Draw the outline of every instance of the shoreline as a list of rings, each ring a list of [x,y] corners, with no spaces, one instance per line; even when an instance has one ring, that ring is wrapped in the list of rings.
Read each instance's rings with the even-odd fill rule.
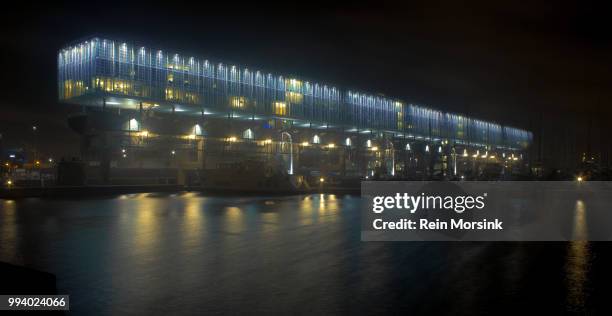
[[[225,195],[229,196],[236,195],[283,195],[287,196],[292,195],[324,193],[331,194],[353,194],[360,195],[360,187],[354,188],[327,188],[311,190],[299,190],[295,191],[283,190],[246,190],[242,189],[210,188],[203,188],[194,186],[176,185],[93,185],[91,186],[68,186],[36,187],[0,188],[0,199],[44,198],[75,197],[83,197],[100,196],[120,194],[143,193],[175,193],[187,191],[188,192],[198,192],[206,194]]]

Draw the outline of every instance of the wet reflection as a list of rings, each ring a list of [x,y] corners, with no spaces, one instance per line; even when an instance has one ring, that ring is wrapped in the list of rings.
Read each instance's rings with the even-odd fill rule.
[[[143,194],[131,197],[132,200],[127,201],[123,203],[128,203],[127,208],[135,213],[134,216],[135,220],[131,228],[133,232],[133,240],[137,251],[146,253],[152,251],[156,251],[155,246],[159,240],[159,229],[160,227],[156,212],[160,210],[158,199],[147,197],[149,196]]]
[[[0,249],[0,258],[9,258],[16,261],[17,251],[16,252],[17,246],[18,226],[16,222],[16,203],[12,200],[0,200],[0,239],[2,242]]]
[[[224,227],[225,231],[234,234],[238,234],[244,231],[246,227],[245,222],[243,211],[241,208],[234,206],[224,207],[224,213],[223,213],[225,221],[225,225]]]
[[[280,213],[276,210],[261,210],[262,235],[265,237],[270,237],[274,235],[279,230],[281,223],[279,222],[280,218]],[[259,211],[256,208],[255,211]]]
[[[204,228],[203,225],[204,220],[202,213],[204,211],[203,206],[203,199],[192,193],[190,193],[183,196],[185,202],[184,207],[183,225],[184,239],[186,246],[190,247],[194,247],[201,243]]]
[[[307,308],[297,312],[316,314],[353,313],[379,314],[410,310],[417,314],[447,314],[451,311],[476,311],[482,308],[490,313],[518,306],[527,308],[531,303],[552,308],[549,314],[558,314],[566,310],[587,311],[593,300],[591,261],[598,254],[598,266],[607,267],[612,258],[586,242],[538,244],[488,243],[370,243],[360,241],[361,221],[361,199],[354,196],[317,194],[285,197],[221,197],[187,193],[173,196],[165,194],[128,194],[111,198],[67,200],[0,201],[0,261],[29,265],[56,274],[59,289],[71,295],[71,311],[76,314],[139,314],[145,312],[176,314],[189,314],[197,310],[205,314],[241,314],[277,310],[290,314],[298,305]],[[579,200],[572,215],[574,238],[587,238],[587,206]],[[46,222],[57,223],[58,227],[47,227]],[[601,269],[598,276],[609,270]]]
[[[299,204],[300,220],[300,225],[311,225],[314,223],[313,212],[313,198],[310,196],[306,196],[301,200]]]
[[[588,279],[588,274],[590,262],[590,245],[587,239],[588,234],[586,205],[582,200],[578,200],[575,205],[574,214],[573,237],[574,241],[568,242],[567,259],[565,267],[567,288],[567,297],[568,309],[571,311],[583,311],[585,306],[587,293],[586,291]]]

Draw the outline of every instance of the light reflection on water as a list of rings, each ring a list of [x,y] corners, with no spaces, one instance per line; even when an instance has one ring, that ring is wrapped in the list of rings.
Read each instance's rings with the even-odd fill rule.
[[[588,274],[591,256],[590,251],[590,246],[588,241],[587,208],[583,200],[577,200],[574,210],[573,237],[575,241],[569,242],[567,248],[567,259],[565,268],[568,293],[567,295],[568,309],[571,311],[584,311],[587,297],[587,292]]]
[[[0,219],[0,241],[2,241],[2,245],[0,248],[0,258],[16,258],[17,255],[16,250],[18,241],[17,236],[19,227],[16,222],[16,205],[14,200],[0,200],[2,213]]]
[[[364,243],[360,241],[360,198],[355,196],[319,194],[285,197],[218,197],[184,193],[175,195],[153,194],[128,194],[115,197],[77,200],[40,200],[0,201],[0,261],[30,266],[57,274],[60,293],[70,293],[72,307],[75,312],[105,314],[130,313],[245,313],[294,312],[296,307],[304,313],[370,313],[391,312],[407,308],[417,313],[439,313],[482,309],[494,312],[504,305],[507,310],[532,303],[556,306],[561,300],[567,303],[552,311],[588,310],[593,249],[587,242],[561,243],[447,243],[440,242]],[[574,216],[574,234],[586,234],[586,204],[577,202]]]

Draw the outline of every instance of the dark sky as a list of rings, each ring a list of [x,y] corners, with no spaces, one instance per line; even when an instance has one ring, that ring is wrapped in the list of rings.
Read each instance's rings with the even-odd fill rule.
[[[56,82],[56,52],[67,43],[93,34],[142,42],[148,45],[224,61],[229,61],[283,74],[290,74],[343,87],[390,96],[444,110],[459,112],[509,125],[538,130],[540,117],[551,124],[553,130],[571,122],[579,130],[571,132],[573,139],[584,139],[583,127],[589,120],[599,122],[596,126],[608,126],[603,120],[611,115],[612,36],[608,9],[583,2],[487,1],[464,3],[460,1],[426,1],[400,5],[384,3],[323,6],[305,1],[292,2],[294,6],[237,5],[233,7],[222,7],[204,4],[198,6],[167,2],[163,5],[148,3],[131,4],[126,1],[115,5],[99,2],[58,5],[49,4],[15,8],[4,8],[6,17],[2,22],[3,65],[0,133],[5,133],[5,143],[19,144],[18,132],[35,124],[48,128],[49,145],[65,138],[74,143],[76,139],[67,129],[64,117],[74,109],[57,103]],[[606,134],[610,128],[597,130],[596,134]]]

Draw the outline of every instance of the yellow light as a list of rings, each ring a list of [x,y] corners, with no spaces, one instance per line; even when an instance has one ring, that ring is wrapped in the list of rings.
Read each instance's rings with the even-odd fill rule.
[[[35,161],[36,166],[37,165],[40,165],[40,161]]]
[[[493,155],[492,155],[488,158],[493,159],[497,158]]]
[[[513,157],[513,160],[516,161],[518,160],[518,157]]]
[[[578,182],[582,182],[583,180],[584,179],[580,176],[578,176],[577,179]]]
[[[8,186],[12,185],[12,181],[11,180],[7,180],[7,184]]]
[[[376,146],[370,148],[372,149],[370,150],[374,151],[378,151],[378,147]]]
[[[263,142],[266,144],[271,144],[272,143],[272,139],[267,139]]]
[[[325,182],[325,180],[322,176],[319,180],[321,183]]]
[[[330,143],[329,145],[328,143],[328,148],[334,148],[335,146],[335,144],[334,143]]]
[[[186,137],[191,140],[195,140],[196,139],[196,135],[194,134],[190,134]]]
[[[9,167],[10,166],[8,162],[4,164],[6,165],[5,166]]]
[[[307,142],[302,142],[301,145],[305,147],[309,146],[309,143]]]
[[[147,130],[144,130],[140,132],[139,135],[139,136],[144,137],[148,137],[149,133]]]
[[[227,140],[230,142],[236,142],[237,140],[237,138],[233,136],[231,138],[230,136]]]

